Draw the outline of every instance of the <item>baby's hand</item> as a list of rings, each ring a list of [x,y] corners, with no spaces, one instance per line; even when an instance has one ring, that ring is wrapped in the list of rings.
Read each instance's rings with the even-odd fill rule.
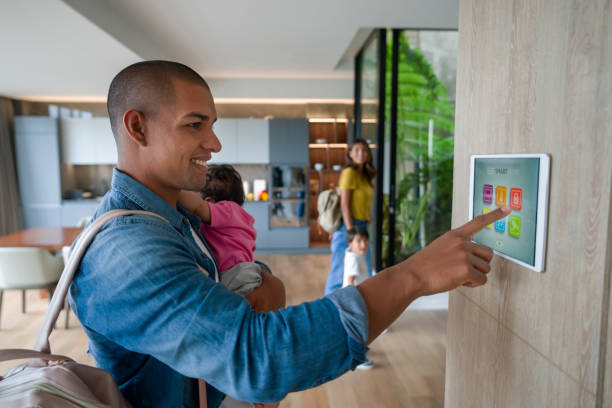
[[[204,200],[202,198],[199,193],[193,191],[181,190],[178,196],[178,203],[188,211],[194,213]]]
[[[200,218],[204,223],[209,224],[210,222],[210,210],[207,202],[196,192],[184,190],[181,190],[178,197],[178,203],[188,211],[194,214]]]

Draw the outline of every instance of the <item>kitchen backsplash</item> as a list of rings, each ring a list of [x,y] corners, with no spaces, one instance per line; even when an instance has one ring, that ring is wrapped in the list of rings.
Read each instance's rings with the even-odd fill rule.
[[[240,174],[243,180],[249,183],[249,191],[253,192],[253,180],[258,179],[262,179],[267,180],[267,173],[268,165],[256,165],[238,164],[232,165]]]
[[[104,195],[109,188],[112,177],[112,169],[116,166],[110,165],[80,165],[62,164],[61,172],[62,188],[62,199],[71,199],[96,198]],[[243,180],[249,183],[250,191],[253,189],[253,180],[258,179],[267,179],[267,165],[253,165],[237,164],[233,167],[240,173]]]
[[[109,188],[112,176],[112,169],[116,166],[112,165],[82,165],[62,164],[61,171],[62,193],[62,199],[69,199],[96,198],[104,195]]]

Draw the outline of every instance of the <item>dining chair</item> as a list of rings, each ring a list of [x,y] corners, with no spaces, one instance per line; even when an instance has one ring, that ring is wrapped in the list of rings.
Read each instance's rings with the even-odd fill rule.
[[[26,289],[46,289],[49,293],[49,299],[51,299],[54,289],[61,275],[64,266],[63,259],[54,256],[49,252],[40,248],[18,247],[6,247],[0,249],[0,317],[1,313],[3,292],[6,290],[22,290],[22,313],[26,313]]]

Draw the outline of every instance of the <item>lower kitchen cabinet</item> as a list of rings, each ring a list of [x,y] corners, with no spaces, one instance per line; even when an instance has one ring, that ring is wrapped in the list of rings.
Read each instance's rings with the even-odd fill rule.
[[[93,216],[100,203],[95,200],[66,200],[62,202],[61,211],[61,227],[74,227],[85,217]]]
[[[255,218],[254,226],[257,232],[256,246],[258,250],[275,249],[305,249],[309,247],[309,227],[288,227],[270,228],[269,206],[269,202],[246,202],[243,207],[249,214]]]
[[[245,202],[243,208],[255,219],[254,226],[257,232],[256,245],[257,249],[268,248],[268,232],[267,234],[269,220],[268,211],[268,202]]]

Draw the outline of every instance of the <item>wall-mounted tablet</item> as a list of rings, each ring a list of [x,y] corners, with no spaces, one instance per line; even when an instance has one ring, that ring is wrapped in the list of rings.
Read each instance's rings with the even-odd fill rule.
[[[508,216],[488,226],[473,237],[473,241],[491,248],[499,255],[537,272],[542,272],[544,268],[546,240],[546,227],[548,207],[548,192],[550,159],[547,154],[508,154],[504,155],[471,155],[470,202],[470,220],[476,216],[506,205],[512,210]]]

